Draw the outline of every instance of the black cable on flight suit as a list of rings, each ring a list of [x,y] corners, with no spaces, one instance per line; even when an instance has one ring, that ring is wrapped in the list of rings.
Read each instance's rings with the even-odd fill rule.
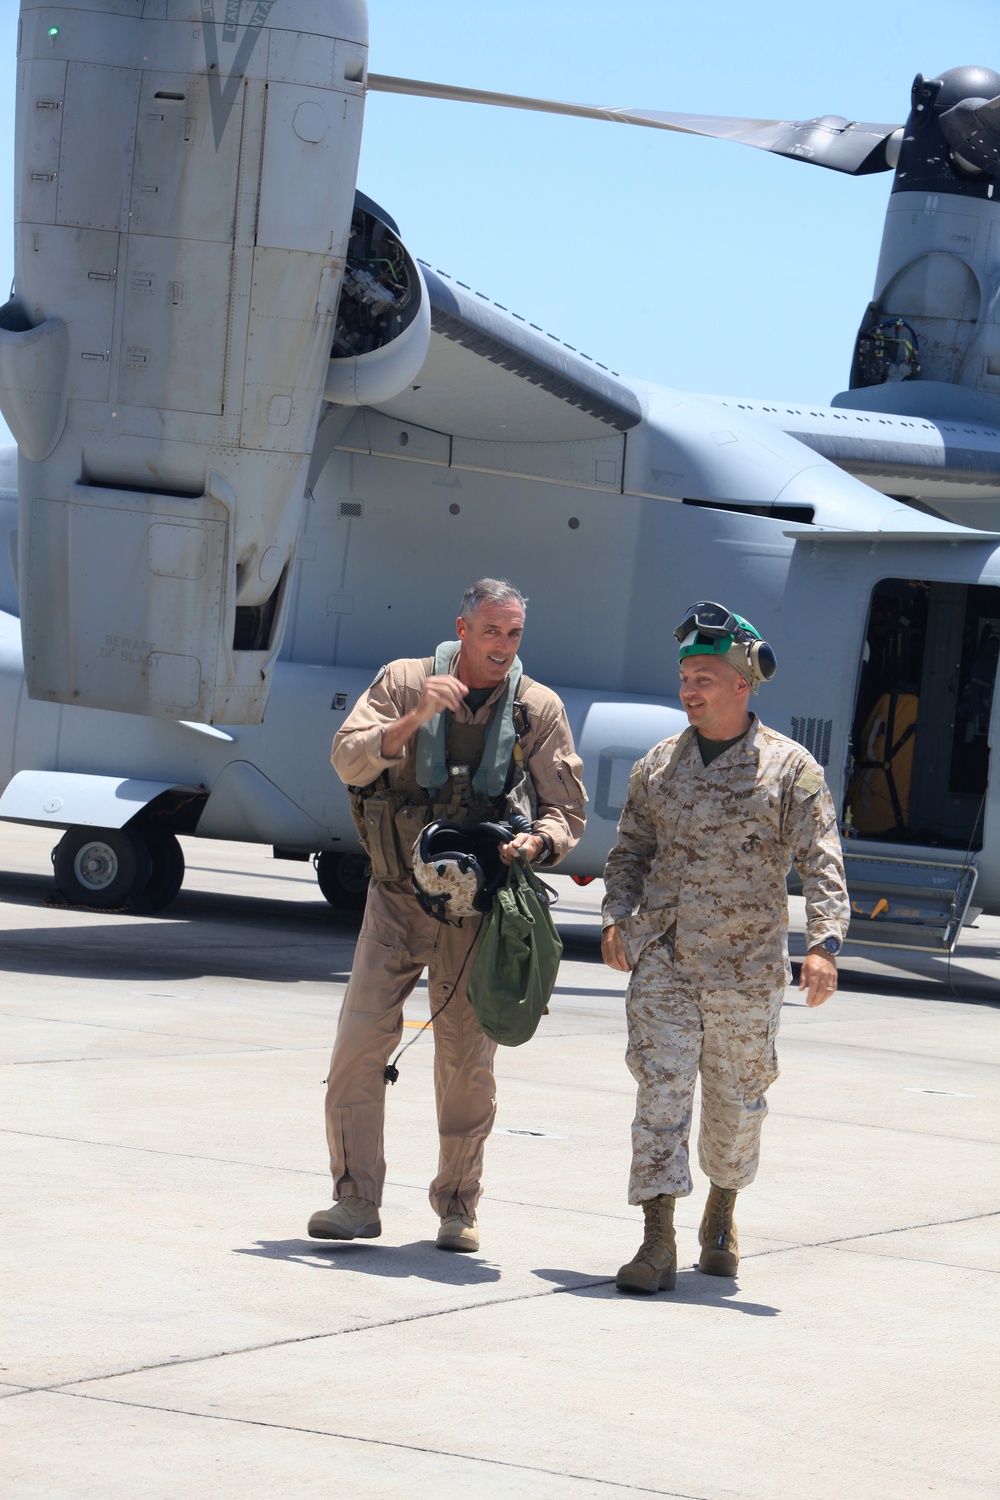
[[[473,950],[482,930],[487,914],[480,914],[479,923],[463,959],[457,976],[446,998],[427,1020],[414,1037],[409,1040],[397,1053],[395,1058],[386,1065],[383,1076],[385,1082],[392,1085],[398,1080],[399,1070],[396,1064],[405,1051],[414,1043],[443,1011],[454,996]]]

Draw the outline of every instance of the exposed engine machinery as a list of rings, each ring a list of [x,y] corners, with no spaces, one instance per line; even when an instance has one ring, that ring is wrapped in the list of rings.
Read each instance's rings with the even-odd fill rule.
[[[1000,420],[1000,328],[994,313],[1000,276],[1000,242],[992,227],[1000,159],[1000,74],[984,67],[956,67],[928,80],[918,73],[911,89],[911,109],[902,133],[873,296],[856,340],[849,395],[838,397],[835,404],[877,409],[885,394],[865,399],[864,390],[900,381],[891,410],[912,415],[977,415],[980,420]]]
[[[332,404],[352,406],[391,399],[407,388],[423,365],[429,345],[430,314],[427,290],[418,267],[401,242],[396,226],[380,208],[360,193],[356,193],[345,269],[324,396]]]

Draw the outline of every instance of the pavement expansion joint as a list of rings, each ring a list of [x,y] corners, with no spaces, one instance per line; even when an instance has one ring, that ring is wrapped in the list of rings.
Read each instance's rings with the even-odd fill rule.
[[[329,1179],[329,1170],[299,1168],[278,1164],[245,1161],[240,1159],[224,1158],[188,1152],[181,1152],[121,1142],[114,1142],[72,1137],[0,1127],[0,1134],[52,1141],[119,1151],[128,1151],[192,1161],[200,1161],[246,1169],[304,1175]]]
[[[28,1067],[47,1066],[54,1063],[77,1064],[112,1063],[157,1063],[176,1060],[215,1059],[283,1053],[287,1051],[319,1051],[319,1048],[288,1049],[274,1046],[265,1047],[248,1044],[240,1046],[232,1046],[226,1051],[219,1050],[201,1053],[190,1051],[175,1053],[166,1052],[149,1054],[144,1053],[73,1056],[58,1058],[19,1059],[3,1065],[14,1067]]]
[[[203,1043],[218,1043],[230,1046],[241,1046],[256,1050],[286,1050],[295,1051],[320,1049],[282,1048],[272,1043],[265,1047],[250,1043],[242,1043],[232,1037],[218,1037],[145,1027],[132,1027],[114,1023],[100,1023],[80,1019],[74,1016],[59,1017],[37,1016],[32,1013],[30,1018],[32,1023],[36,1022],[110,1031],[123,1034],[146,1036],[162,1036],[177,1040],[190,1040]],[[25,1020],[25,1012],[19,1011],[1,1010],[0,1015],[19,1021]],[[175,999],[182,998],[164,995],[153,998]]]
[[[534,1465],[461,1451],[451,1450],[361,1435],[354,1433],[282,1423],[268,1422],[261,1419],[200,1411],[55,1388],[44,1388],[54,1394],[129,1408],[183,1416],[210,1421],[311,1435],[382,1448],[480,1464],[489,1467],[576,1481],[583,1484],[612,1488],[630,1493],[656,1495],[668,1500],[710,1500],[707,1495],[673,1491],[538,1465]]]
[[[826,1124],[845,1129],[881,1131],[890,1134],[908,1136],[917,1136],[925,1140],[935,1140],[966,1144],[975,1144],[995,1147],[997,1143],[995,1139],[948,1133],[867,1121],[859,1121],[836,1117],[782,1112],[782,1119],[803,1121],[809,1124]]]
[[[84,1385],[160,1370],[177,1368],[187,1365],[210,1363],[217,1360],[342,1337],[348,1335],[427,1321],[501,1305],[508,1306],[554,1296],[585,1291],[614,1284],[614,1277],[582,1279],[570,1285],[547,1287],[525,1293],[487,1298],[450,1307],[434,1308],[377,1321],[371,1320],[337,1329],[298,1335],[230,1349],[224,1349],[196,1355],[176,1357],[81,1378],[75,1378],[25,1387],[23,1393],[58,1392]]]
[[[806,1241],[778,1246],[745,1254],[741,1258],[747,1260],[817,1248],[834,1249],[850,1243],[881,1238],[889,1235],[902,1234],[975,1222],[1000,1216],[1000,1210],[987,1210],[982,1212],[947,1219],[923,1221],[904,1225],[871,1230],[856,1234],[815,1241]],[[978,1268],[962,1266],[955,1269],[974,1270]]]

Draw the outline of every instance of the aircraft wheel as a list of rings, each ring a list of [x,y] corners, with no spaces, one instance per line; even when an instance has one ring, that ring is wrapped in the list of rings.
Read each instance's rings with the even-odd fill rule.
[[[141,830],[152,860],[152,872],[146,887],[143,905],[150,912],[160,911],[172,902],[180,891],[185,876],[185,863],[182,849],[177,838],[169,829],[153,825]]]
[[[71,904],[103,909],[117,908],[140,901],[143,896],[152,871],[152,857],[145,841],[137,830],[128,828],[114,829],[77,826],[68,830],[52,853],[56,883],[63,897]]]
[[[326,900],[335,908],[357,910],[363,909],[367,895],[370,869],[368,860],[364,854],[323,852],[316,857],[315,864],[319,886]]]

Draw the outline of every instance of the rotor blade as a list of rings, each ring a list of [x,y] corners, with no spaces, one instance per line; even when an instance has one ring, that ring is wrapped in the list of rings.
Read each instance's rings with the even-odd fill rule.
[[[891,169],[885,153],[885,142],[900,127],[895,124],[869,124],[829,115],[806,121],[762,120],[693,115],[611,106],[594,106],[532,98],[370,73],[366,82],[370,91],[425,97],[581,117],[648,127],[736,142],[854,175]]]

